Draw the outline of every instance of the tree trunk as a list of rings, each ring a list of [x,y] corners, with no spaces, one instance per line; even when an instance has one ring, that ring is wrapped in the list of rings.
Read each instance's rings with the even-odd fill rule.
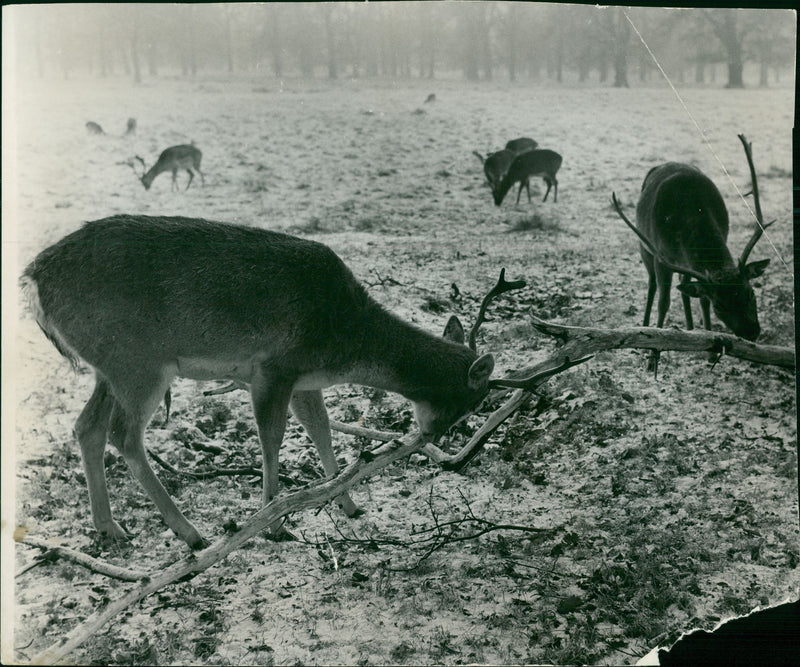
[[[711,25],[714,33],[721,43],[726,53],[728,68],[728,77],[727,88],[743,88],[743,69],[744,61],[742,37],[737,31],[737,10],[729,9],[715,10],[706,10],[704,15]]]
[[[233,50],[232,25],[230,13],[230,5],[224,5],[225,21],[225,46],[227,66],[227,71],[232,74],[234,70],[233,59]]]
[[[330,79],[334,79],[338,78],[337,54],[336,52],[335,37],[331,16],[335,6],[328,4],[325,9],[325,26],[326,42],[328,62],[328,75]]]
[[[614,87],[629,87],[627,76],[627,62],[630,33],[630,26],[624,14],[623,8],[619,7],[616,10],[616,18],[614,46],[614,66],[615,72],[614,83]]]
[[[130,56],[134,83],[138,84],[142,82],[139,48],[139,36],[141,20],[141,14],[139,5],[132,6],[130,39]]]

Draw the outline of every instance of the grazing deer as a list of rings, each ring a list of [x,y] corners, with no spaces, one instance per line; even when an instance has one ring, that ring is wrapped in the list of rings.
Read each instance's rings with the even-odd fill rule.
[[[101,126],[97,123],[92,121],[88,121],[85,125],[86,129],[89,134],[96,135],[103,135],[104,132]]]
[[[193,549],[206,544],[200,533],[182,514],[148,465],[143,440],[145,427],[174,377],[235,380],[249,385],[263,456],[262,503],[267,504],[278,492],[278,457],[289,407],[314,441],[327,476],[338,472],[321,388],[341,383],[358,383],[400,393],[412,401],[422,438],[430,443],[479,404],[492,386],[502,386],[503,380],[489,380],[494,364],[492,354],[476,354],[474,328],[468,346],[464,345],[464,330],[454,316],[440,339],[392,315],[371,298],[338,256],[325,245],[275,232],[197,219],[119,215],[88,223],[39,254],[21,277],[39,326],[59,351],[75,364],[80,357],[95,370],[96,386],[74,429],[81,447],[94,524],[101,534],[122,539],[127,534],[112,517],[103,465],[107,437],[120,450],[134,475],[157,506],[169,527]],[[359,512],[346,492],[337,499],[349,516]],[[519,287],[522,283],[499,284],[488,296]]]
[[[473,150],[473,153],[482,163],[485,175],[490,186],[493,190],[497,186],[508,170],[515,156],[512,151],[505,149],[490,154],[485,158],[479,153]]]
[[[156,163],[148,171],[143,159],[138,156],[134,158],[141,163],[144,173],[139,178],[146,190],[149,190],[154,179],[163,172],[172,171],[172,191],[177,190],[177,173],[179,169],[185,169],[189,175],[189,180],[186,187],[188,189],[193,179],[193,170],[200,174],[202,183],[204,186],[204,175],[200,168],[200,164],[202,157],[202,152],[192,144],[172,146],[166,149],[161,153]],[[129,163],[132,168],[134,163]]]
[[[483,164],[485,174],[490,187],[494,191],[507,173],[510,166],[516,156],[529,150],[535,149],[538,143],[529,138],[522,137],[508,142],[503,150],[490,154],[484,159],[482,155],[476,151],[472,152]],[[530,201],[529,184],[529,179],[520,180],[518,199],[523,187],[528,188],[528,196]]]
[[[690,298],[699,298],[705,329],[711,330],[710,309],[737,335],[748,340],[756,340],[760,333],[755,294],[749,281],[762,275],[770,259],[747,263],[750,253],[769,224],[763,224],[754,165],[750,146],[740,134],[749,164],[758,225],[738,261],[734,261],[727,246],[729,222],[726,206],[718,189],[708,177],[695,167],[680,163],[666,163],[651,169],[645,177],[636,211],[636,227],[626,218],[614,194],[613,202],[617,212],[640,239],[640,253],[649,277],[643,325],[649,326],[653,300],[658,290],[657,326],[662,328],[670,303],[670,295],[673,273],[681,274],[680,289],[687,329],[693,328]],[[653,355],[651,366],[657,367],[658,355]]]
[[[547,189],[543,199],[545,202],[552,186],[554,190],[554,202],[557,202],[557,191],[558,185],[556,174],[562,163],[562,156],[550,149],[535,149],[527,151],[516,156],[509,167],[507,172],[500,182],[493,188],[494,201],[497,206],[501,205],[504,198],[508,191],[516,182],[520,183],[516,201],[518,206],[523,184],[527,191],[529,202],[531,201],[530,193],[528,185],[530,177],[539,176],[543,178],[547,184]]]

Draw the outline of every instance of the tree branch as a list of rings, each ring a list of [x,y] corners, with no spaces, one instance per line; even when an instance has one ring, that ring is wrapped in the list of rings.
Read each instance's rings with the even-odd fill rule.
[[[363,452],[361,459],[348,466],[338,477],[316,483],[298,491],[278,497],[251,517],[237,533],[222,538],[204,550],[191,554],[161,572],[144,579],[140,585],[94,614],[53,645],[35,657],[31,664],[54,664],[61,661],[85,641],[119,614],[133,604],[166,586],[184,578],[191,578],[212,566],[287,514],[319,506],[335,498],[360,481],[374,474],[386,466],[419,450],[423,443],[420,433],[381,446],[372,452]]]
[[[20,542],[24,544],[45,550],[45,554],[50,553],[74,562],[100,574],[125,581],[138,581],[148,578],[147,572],[126,569],[115,565],[98,560],[80,552],[64,546],[54,544],[50,541],[38,538],[27,534]]]

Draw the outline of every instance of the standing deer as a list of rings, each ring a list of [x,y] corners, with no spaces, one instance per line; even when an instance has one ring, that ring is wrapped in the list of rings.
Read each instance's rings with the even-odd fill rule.
[[[516,201],[518,206],[523,184],[526,188],[529,201],[531,201],[529,186],[530,177],[539,176],[543,178],[547,184],[547,189],[543,199],[545,202],[552,186],[554,190],[554,202],[557,202],[557,191],[558,185],[556,174],[562,164],[562,157],[557,153],[548,149],[536,149],[527,151],[516,156],[509,167],[507,172],[500,182],[492,188],[495,205],[500,206],[507,192],[516,182],[520,183]]]
[[[97,385],[76,424],[95,526],[101,534],[121,539],[127,534],[112,517],[103,464],[107,438],[120,450],[134,475],[157,506],[169,527],[192,548],[202,548],[206,541],[175,505],[147,462],[143,439],[146,425],[176,375],[200,380],[227,379],[249,384],[263,455],[262,504],[268,503],[278,492],[278,457],[289,407],[314,441],[327,476],[338,472],[321,388],[341,383],[358,383],[400,393],[412,401],[422,438],[430,443],[481,402],[491,386],[502,386],[503,380],[489,380],[494,364],[493,355],[474,352],[474,326],[469,347],[463,344],[465,331],[453,316],[440,339],[392,315],[371,298],[338,256],[325,245],[275,232],[197,219],[119,215],[89,223],[40,253],[21,277],[39,326],[59,351],[74,363],[80,358],[94,368]],[[337,499],[350,517],[359,511],[346,492]],[[486,298],[525,283],[500,283]]]
[[[686,164],[671,162],[652,168],[645,177],[636,211],[636,227],[626,218],[614,194],[613,202],[618,214],[640,239],[640,253],[649,276],[643,326],[649,326],[653,300],[658,290],[657,326],[662,328],[670,303],[670,295],[673,273],[682,275],[679,283],[687,329],[693,328],[690,298],[699,298],[705,329],[711,330],[710,309],[737,335],[748,340],[756,340],[760,334],[755,295],[749,281],[762,275],[770,259],[747,263],[749,255],[768,225],[763,224],[756,177],[751,150],[743,135],[739,135],[749,164],[758,226],[736,263],[727,246],[729,223],[727,209],[719,191],[712,181],[698,169]],[[657,368],[658,354],[652,356],[651,366]]]
[[[204,186],[204,175],[200,168],[200,164],[202,157],[202,152],[192,144],[187,145],[178,145],[167,148],[160,155],[156,163],[148,171],[143,159],[138,156],[134,158],[141,163],[144,174],[138,177],[148,191],[154,179],[163,172],[172,171],[172,191],[177,190],[177,173],[179,169],[185,169],[189,175],[189,180],[186,187],[188,189],[193,179],[193,170],[200,174],[202,183]]]

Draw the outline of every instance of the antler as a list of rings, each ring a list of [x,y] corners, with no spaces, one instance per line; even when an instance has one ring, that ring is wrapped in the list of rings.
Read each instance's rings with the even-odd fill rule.
[[[699,281],[704,282],[708,279],[705,275],[688,267],[672,263],[668,260],[659,252],[651,241],[635,226],[630,221],[622,211],[621,206],[616,197],[615,193],[612,192],[612,202],[618,214],[623,220],[635,233],[650,253],[662,264],[674,272],[684,274],[694,278]]]
[[[486,320],[485,316],[486,310],[490,302],[496,297],[505,292],[523,288],[527,283],[523,280],[509,282],[505,281],[505,268],[501,269],[499,280],[497,283],[483,299],[476,321],[470,331],[469,338],[469,346],[474,352],[476,349],[476,339],[478,330],[482,323]]]
[[[561,365],[556,367],[539,372],[525,378],[516,379],[510,378],[502,379],[504,378],[489,380],[489,387],[517,388],[524,389],[530,391],[534,391],[536,387],[546,379],[567,369],[585,362],[591,359],[595,355],[588,355],[573,361],[566,357]]]
[[[740,266],[744,266],[750,253],[762,235],[766,228],[773,224],[775,220],[765,224],[763,222],[763,216],[761,208],[755,168],[752,156],[752,144],[748,142],[743,134],[739,134],[738,137],[743,144],[751,175],[751,191],[753,195],[757,227],[753,235],[748,242],[743,251],[739,262]]]
[[[142,174],[146,171],[146,166],[144,161],[141,157],[137,155],[132,158],[130,158],[123,163],[128,166],[132,169],[137,177],[141,179],[141,175],[136,171],[134,160],[138,160],[141,164],[143,169]]]

